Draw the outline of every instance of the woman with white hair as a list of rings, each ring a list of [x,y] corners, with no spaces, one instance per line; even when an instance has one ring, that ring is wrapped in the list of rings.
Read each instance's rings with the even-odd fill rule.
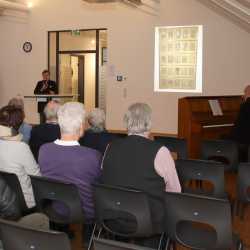
[[[92,185],[98,181],[101,171],[101,155],[98,151],[85,147],[80,146],[78,142],[79,138],[83,135],[85,124],[85,111],[82,103],[74,102],[68,102],[59,108],[58,113],[58,121],[61,133],[61,138],[51,143],[45,144],[40,148],[38,160],[42,175],[76,185],[78,187],[86,220],[86,224],[94,219],[94,209],[92,193]],[[58,207],[58,213],[65,214],[65,208],[59,209]]]
[[[131,105],[124,117],[124,122],[128,132],[128,137],[114,141],[108,147],[103,160],[103,166],[102,183],[109,185],[127,187],[143,191],[148,194],[153,223],[154,232],[159,233],[163,232],[164,212],[164,207],[163,203],[164,191],[180,192],[181,189],[174,162],[168,149],[160,144],[149,139],[150,132],[152,124],[151,117],[151,109],[147,104],[141,103],[136,103]],[[128,228],[133,225],[132,223]]]
[[[106,121],[105,113],[102,109],[96,108],[88,114],[87,119],[90,126],[88,130],[85,131],[84,136],[80,139],[79,143],[83,146],[89,147],[97,150],[103,154],[104,154],[105,151],[108,144],[112,141],[118,137],[108,132],[107,132],[105,128],[105,119]]]

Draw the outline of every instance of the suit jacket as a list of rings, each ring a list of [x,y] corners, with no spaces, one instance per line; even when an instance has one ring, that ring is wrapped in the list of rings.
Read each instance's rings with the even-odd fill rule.
[[[45,94],[50,94],[50,91],[52,91],[56,94],[58,94],[58,87],[56,83],[56,82],[50,80],[49,79],[47,88],[43,89],[43,86],[45,81],[40,81],[38,82],[34,91],[34,94],[42,94],[47,95]],[[43,113],[44,107],[46,106],[47,102],[38,102],[38,111],[39,113]]]
[[[232,139],[241,144],[250,144],[250,99],[249,97],[246,101],[241,104],[240,111],[237,119],[234,126],[232,134]]]
[[[56,83],[56,82],[49,80],[48,79],[48,84],[47,88],[43,89],[43,86],[45,81],[40,81],[38,82],[34,91],[34,94],[50,94],[50,91],[52,91],[56,94],[58,94],[58,87]]]
[[[29,144],[32,152],[36,160],[38,161],[38,158],[40,147],[44,144],[52,142],[59,138],[60,138],[60,129],[58,124],[44,123],[33,127],[32,132],[31,130],[31,135]]]

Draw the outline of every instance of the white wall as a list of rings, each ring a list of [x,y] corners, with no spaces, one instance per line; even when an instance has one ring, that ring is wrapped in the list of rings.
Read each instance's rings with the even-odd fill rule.
[[[222,17],[219,16],[195,0],[161,0],[161,12],[159,16],[151,16],[118,4],[100,6],[96,8],[85,3],[81,0],[34,0],[34,7],[28,19],[23,23],[0,17],[0,28],[2,32],[0,38],[0,105],[6,103],[9,98],[18,93],[26,94],[32,92],[36,82],[40,77],[41,71],[47,66],[47,30],[90,28],[108,28],[109,75],[107,81],[107,122],[108,128],[117,129],[122,129],[122,116],[126,109],[132,102],[139,101],[147,102],[152,106],[154,113],[154,126],[153,130],[158,132],[177,133],[177,104],[178,98],[185,95],[170,93],[153,93],[154,45],[154,26],[159,25],[181,25],[200,24],[204,25],[204,90],[203,95],[213,95],[240,94],[245,83],[250,80],[249,68],[250,62],[250,35]],[[30,56],[22,52],[22,43],[29,39],[33,44],[34,48]],[[126,75],[127,79],[123,84],[117,83],[113,71]],[[26,108],[32,113],[35,109],[30,103]],[[30,116],[30,120],[35,119]]]

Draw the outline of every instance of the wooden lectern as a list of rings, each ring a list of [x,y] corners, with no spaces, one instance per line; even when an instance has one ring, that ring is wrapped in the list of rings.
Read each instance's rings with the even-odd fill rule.
[[[23,97],[26,99],[33,99],[37,101],[37,103],[41,103],[45,105],[42,106],[45,106],[47,102],[51,101],[52,100],[62,101],[60,100],[64,99],[72,99],[77,96],[76,95],[68,94],[55,94],[51,95],[28,95]],[[43,113],[38,110],[38,111],[40,115],[40,123],[44,122],[43,121],[43,116],[42,118]]]
[[[179,99],[178,108],[178,138],[184,138],[187,140],[188,148],[188,152],[189,158],[199,158],[200,156],[201,141],[205,139],[220,139],[229,135],[231,131],[238,114],[242,100],[242,96],[204,96],[200,97],[187,97]]]

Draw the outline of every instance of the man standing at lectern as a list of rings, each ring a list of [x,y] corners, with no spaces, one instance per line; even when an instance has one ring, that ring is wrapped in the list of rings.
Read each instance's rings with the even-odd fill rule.
[[[49,95],[58,94],[58,87],[56,82],[51,80],[50,79],[50,73],[47,69],[42,72],[42,76],[43,80],[38,82],[34,91],[34,94],[37,95]],[[48,100],[44,102],[38,102],[38,112],[40,115],[40,122],[43,123],[45,122],[45,118],[43,112]]]
[[[43,80],[38,82],[34,91],[34,94],[40,95],[41,94],[47,94],[45,95],[52,94],[58,94],[58,88],[56,82],[50,80],[50,72],[48,70],[44,70],[42,73]]]

